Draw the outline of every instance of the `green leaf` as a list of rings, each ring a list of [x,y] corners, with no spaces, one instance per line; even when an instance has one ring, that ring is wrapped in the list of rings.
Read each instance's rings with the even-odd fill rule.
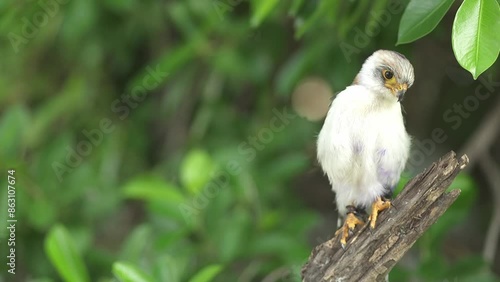
[[[251,218],[247,210],[239,209],[231,212],[231,215],[226,215],[225,220],[220,220],[219,227],[214,233],[216,236],[215,243],[217,246],[217,254],[223,262],[231,262],[237,257],[238,253],[242,251],[242,247],[248,239],[248,232],[252,223]],[[224,226],[233,226],[230,229],[224,228]]]
[[[178,282],[185,281],[181,279],[187,271],[187,266],[190,260],[183,254],[176,253],[175,257],[165,254],[157,258],[154,262],[155,275],[158,279],[158,281]]]
[[[426,35],[432,31],[442,19],[455,0],[445,0],[441,1],[429,0],[411,0],[404,12],[402,16],[399,28],[397,45],[412,42]]]
[[[208,282],[212,281],[215,276],[222,270],[222,266],[220,265],[211,265],[204,268],[194,275],[189,281],[190,282]]]
[[[189,152],[182,162],[180,174],[181,181],[185,188],[190,192],[195,195],[199,193],[205,184],[207,184],[211,177],[215,169],[215,165],[208,153],[202,150],[198,149],[194,149]]]
[[[462,67],[470,72],[475,79],[495,62],[500,52],[500,8],[497,0],[465,0],[458,10],[453,24],[452,35],[452,45],[455,56]]]
[[[82,259],[76,249],[75,244],[70,236],[68,231],[61,225],[55,225],[49,232],[45,240],[45,251],[51,262],[55,267],[63,280],[71,282],[90,281],[88,273]]]
[[[136,266],[128,262],[118,261],[113,264],[112,269],[113,274],[122,282],[153,282],[154,280],[152,277]]]
[[[194,228],[193,224],[197,223],[196,220],[199,211],[192,207],[192,201],[188,201],[180,204],[176,204],[161,202],[151,202],[148,206],[148,210],[153,214],[167,219],[171,221],[177,222],[179,224]],[[190,211],[186,211],[182,208],[187,208]],[[190,208],[194,209],[193,214],[189,212],[193,211]],[[186,217],[193,220],[193,221],[187,219]]]
[[[127,183],[123,189],[123,192],[126,197],[129,198],[139,199],[149,201],[159,202],[180,203],[184,202],[185,198],[181,193],[177,187],[171,184],[166,182],[159,177],[151,176],[141,176],[134,179]]]
[[[262,22],[269,14],[272,10],[278,3],[280,1],[276,0],[260,0],[256,1],[252,1],[253,5],[253,12],[252,17],[250,22],[252,27],[258,27]]]
[[[146,249],[148,245],[151,241],[151,233],[152,233],[150,225],[140,225],[133,230],[127,238],[126,242],[122,246],[121,251],[120,258],[125,259],[129,261],[138,262],[144,255]]]

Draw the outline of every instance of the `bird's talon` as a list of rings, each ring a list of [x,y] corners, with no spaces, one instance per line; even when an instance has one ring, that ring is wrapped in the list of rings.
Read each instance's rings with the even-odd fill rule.
[[[337,230],[336,231],[334,234],[334,236],[337,236],[342,230],[342,228],[341,228]]]
[[[356,226],[364,224],[364,222],[357,217],[353,212],[349,212],[341,229],[340,229],[336,232],[342,231],[342,236],[340,242],[342,246],[343,249],[345,249],[347,244],[347,240],[350,235],[352,235],[353,232]]]
[[[371,229],[375,228],[379,212],[380,212],[391,207],[391,202],[388,200],[382,200],[379,196],[375,202],[374,202],[372,206],[372,210],[368,220],[370,221],[370,225]]]

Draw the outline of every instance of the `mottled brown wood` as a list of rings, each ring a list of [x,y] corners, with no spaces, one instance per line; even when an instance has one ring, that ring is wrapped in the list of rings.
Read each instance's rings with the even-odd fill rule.
[[[371,230],[367,223],[350,237],[345,250],[341,248],[339,234],[326,242],[314,248],[307,262],[302,269],[302,277],[304,282],[355,281],[384,281],[387,274],[416,241],[448,208],[460,194],[460,190],[455,190],[445,193],[455,177],[469,163],[466,154],[458,160],[453,151],[444,156],[421,173],[409,181],[401,193],[392,201],[393,207],[381,213],[375,229]]]

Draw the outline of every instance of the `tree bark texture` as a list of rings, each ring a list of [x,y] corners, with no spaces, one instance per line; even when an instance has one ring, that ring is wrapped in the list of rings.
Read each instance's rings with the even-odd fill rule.
[[[357,281],[384,281],[387,274],[417,240],[448,208],[460,194],[460,190],[446,191],[456,176],[468,163],[468,157],[465,155],[458,159],[453,151],[447,154],[408,182],[404,189],[392,202],[393,206],[379,215],[376,228],[372,230],[367,223],[356,230],[349,238],[345,250],[340,245],[340,232],[328,241],[314,248],[307,263],[302,267],[302,277],[304,282]]]

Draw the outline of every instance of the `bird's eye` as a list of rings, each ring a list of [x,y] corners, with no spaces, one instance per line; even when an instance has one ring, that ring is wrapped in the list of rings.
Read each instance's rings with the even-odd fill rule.
[[[394,73],[388,70],[384,70],[383,73],[384,78],[388,80],[392,79],[394,75],[392,74]]]

